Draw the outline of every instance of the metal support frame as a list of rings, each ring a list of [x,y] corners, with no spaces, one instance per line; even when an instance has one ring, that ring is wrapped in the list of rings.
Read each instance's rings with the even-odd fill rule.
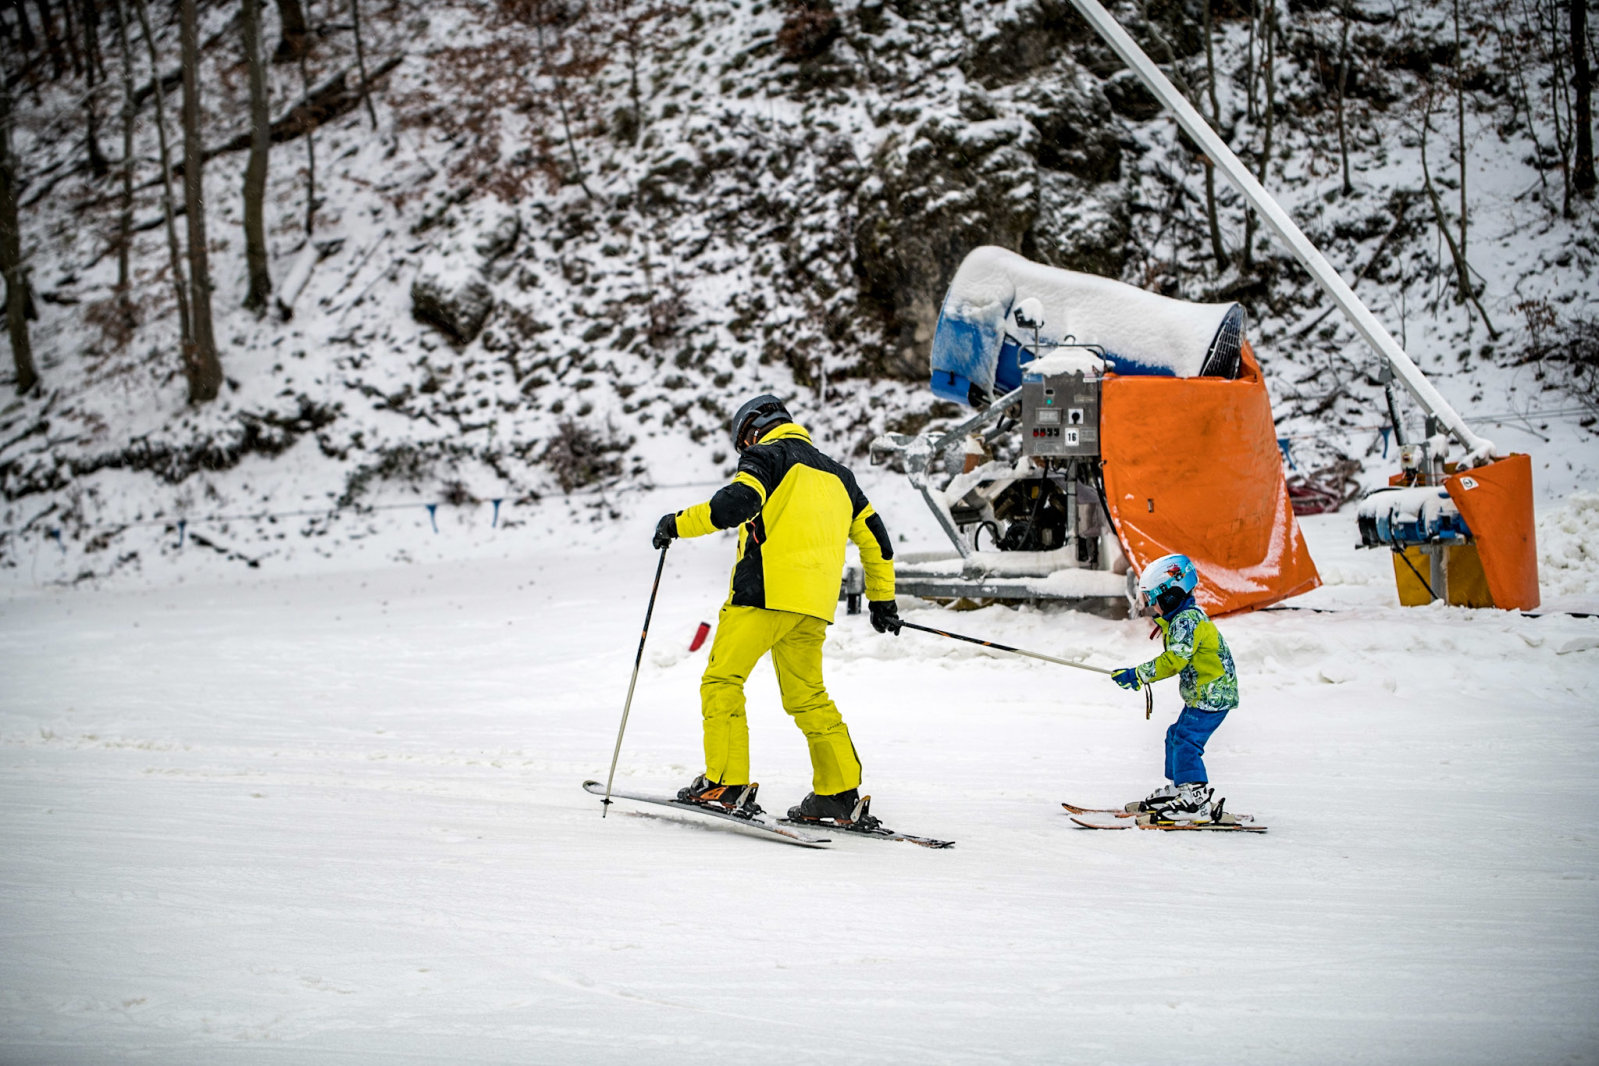
[[[1001,418],[1009,407],[1021,401],[1022,389],[1017,388],[994,401],[984,410],[963,421],[929,443],[925,435],[883,434],[874,440],[871,447],[874,457],[886,453],[898,453],[904,457],[906,473],[912,484],[920,493],[943,531],[967,564],[971,560],[972,548],[961,535],[944,500],[931,489],[927,475],[931,463],[970,434]]]
[[[1429,381],[1408,355],[1271,195],[1098,0],[1070,0],[1087,21],[1172,113],[1183,130],[1198,143],[1217,167],[1232,182],[1331,297],[1370,346],[1393,368],[1400,380],[1422,408],[1439,419],[1468,450],[1467,461],[1474,466],[1505,455],[1493,443],[1477,435]]]

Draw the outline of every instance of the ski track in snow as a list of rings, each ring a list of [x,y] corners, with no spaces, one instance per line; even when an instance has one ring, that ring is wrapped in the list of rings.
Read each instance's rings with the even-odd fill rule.
[[[1206,757],[1221,794],[1271,827],[1265,836],[1093,833],[1073,828],[1058,802],[1120,803],[1159,782],[1161,734],[1178,709],[1174,685],[1158,688],[1155,719],[1104,679],[917,633],[889,639],[842,612],[829,640],[829,688],[850,721],[878,812],[895,827],[957,839],[950,852],[842,838],[824,853],[770,844],[680,818],[601,808],[579,785],[607,771],[654,564],[646,505],[618,528],[556,550],[531,532],[502,534],[504,556],[238,578],[218,565],[182,583],[79,589],[10,587],[0,601],[0,1059],[8,1064],[149,1062],[754,1063],[1468,1063],[1593,1061],[1599,1048],[1599,804],[1591,787],[1599,737],[1588,680],[1599,660],[1599,618],[1394,606],[1388,556],[1353,550],[1353,520],[1336,514],[1304,523],[1328,585],[1281,610],[1221,619],[1240,668],[1243,703],[1218,732]],[[699,770],[697,622],[715,620],[731,550],[717,537],[671,549],[616,780],[632,788],[674,788]],[[1153,654],[1146,622],[1054,609],[951,611],[905,602],[909,618],[1103,666],[1127,665]],[[767,809],[782,809],[809,788],[806,754],[764,666],[749,683],[753,757]],[[922,534],[907,498],[886,482],[871,490],[898,530]],[[1587,536],[1580,521],[1554,549],[1568,553]]]

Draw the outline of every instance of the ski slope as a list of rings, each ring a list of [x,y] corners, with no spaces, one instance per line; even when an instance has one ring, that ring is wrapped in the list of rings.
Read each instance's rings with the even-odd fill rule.
[[[1599,656],[1599,618],[1395,606],[1386,555],[1356,551],[1349,515],[1305,523],[1327,586],[1283,610],[1221,620],[1240,669],[1243,703],[1216,735],[1207,758],[1220,795],[1270,826],[1268,835],[1097,833],[1073,828],[1058,802],[1119,803],[1159,784],[1161,734],[1179,707],[1170,683],[1146,723],[1141,699],[1096,676],[911,632],[893,639],[842,613],[829,641],[829,687],[851,724],[879,815],[897,828],[958,839],[951,851],[841,838],[826,852],[782,846],[618,802],[607,818],[579,783],[607,771],[654,565],[649,529],[685,492],[642,501],[615,529],[556,523],[496,531],[463,557],[430,556],[413,529],[396,529],[368,558],[263,575],[208,563],[179,580],[78,589],[17,584],[0,592],[0,1054],[7,1066],[70,1063],[821,1063],[1581,1063],[1599,1061],[1599,717],[1591,688]],[[671,548],[616,780],[636,789],[676,787],[699,770],[697,622],[715,620],[733,547],[719,536]],[[905,603],[908,618],[1111,667],[1152,655],[1146,623],[1060,610],[950,612]],[[753,758],[767,808],[787,807],[809,788],[805,750],[764,667],[750,683]],[[1589,500],[1546,545],[1546,553],[1590,547],[1599,504]],[[867,484],[895,529],[916,529],[909,501]],[[1576,569],[1546,573],[1546,599],[1590,595]]]

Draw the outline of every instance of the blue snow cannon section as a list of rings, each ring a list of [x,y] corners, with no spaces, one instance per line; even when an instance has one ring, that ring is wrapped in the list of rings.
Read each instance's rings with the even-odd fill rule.
[[[936,397],[966,406],[980,406],[1021,386],[1024,374],[1024,351],[1018,339],[1004,330],[1006,317],[997,315],[997,319],[957,317],[946,307],[940,316],[932,343],[930,386]],[[1170,366],[1144,362],[1106,349],[1104,353],[1107,370],[1124,375],[1176,377],[1176,371]],[[1025,361],[1031,361],[1035,353],[1025,353]]]
[[[977,405],[974,401],[987,402],[988,394],[1001,395],[1019,387],[1022,380],[1019,346],[1015,339],[1004,333],[1003,320],[967,319],[954,316],[946,309],[940,316],[933,341],[931,361],[931,387],[936,396],[963,405]]]
[[[1026,362],[1052,352],[1058,344],[1085,344],[1103,353],[1107,370],[1122,375],[1137,376],[1238,378],[1245,322],[1243,308],[1236,303],[1198,304],[1168,298],[1110,279],[1035,263],[1002,248],[984,245],[968,253],[949,285],[932,341],[930,385],[936,397],[979,408],[1022,384]],[[1039,303],[1029,314],[1042,320],[1036,345],[1032,325],[1011,331],[1011,315],[1020,300]]]
[[[1424,544],[1462,544],[1471,540],[1471,531],[1445,488],[1433,486],[1417,487],[1390,487],[1373,490],[1361,502],[1357,518],[1357,525],[1364,547],[1388,547],[1397,549]]]

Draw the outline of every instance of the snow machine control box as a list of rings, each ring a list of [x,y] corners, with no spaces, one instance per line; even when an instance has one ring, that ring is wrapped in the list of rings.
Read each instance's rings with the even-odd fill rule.
[[[1049,376],[1023,383],[1021,435],[1023,454],[1036,457],[1092,457],[1100,455],[1099,422],[1101,380],[1076,372]]]

